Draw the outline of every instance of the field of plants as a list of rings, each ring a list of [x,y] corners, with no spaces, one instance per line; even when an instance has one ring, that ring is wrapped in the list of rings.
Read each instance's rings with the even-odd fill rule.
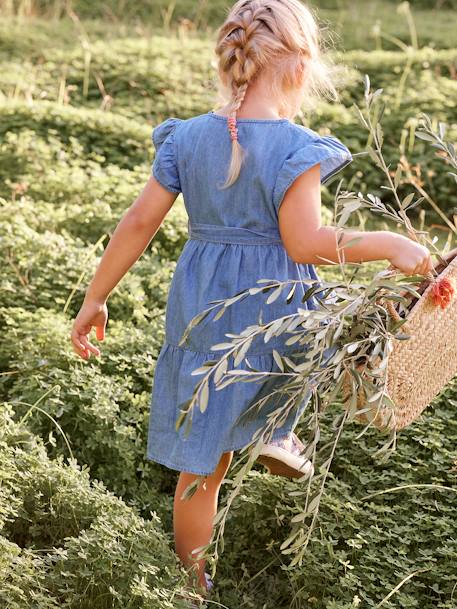
[[[181,194],[147,250],[114,291],[108,303],[110,317],[100,359],[81,360],[72,350],[69,335],[88,283],[118,221],[143,188],[153,160],[151,134],[154,126],[169,116],[187,118],[210,110],[215,102],[214,28],[223,19],[228,3],[191,0],[144,0],[134,3],[0,0],[0,331],[0,606],[6,609],[159,609],[191,607],[177,595],[187,579],[173,550],[172,505],[177,472],[145,459],[150,396],[155,364],[164,336],[164,317],[168,288],[178,256],[187,238],[187,219]],[[316,528],[303,565],[290,567],[279,547],[289,534],[289,521],[301,509],[295,481],[269,476],[259,464],[250,472],[230,510],[224,534],[224,549],[218,560],[215,597],[205,605],[242,609],[452,609],[457,607],[457,378],[436,398],[421,418],[398,435],[396,450],[386,460],[373,454],[386,438],[371,428],[361,438],[356,423],[345,429],[331,469]],[[335,134],[353,151],[355,161],[341,172],[345,189],[388,199],[382,175],[367,150],[370,143],[353,104],[362,104],[364,75],[368,75],[373,89],[383,88],[384,156],[395,167],[400,159],[404,168],[398,193],[427,192],[427,199],[410,214],[415,226],[427,228],[440,244],[455,240],[448,223],[457,224],[457,185],[430,143],[415,136],[420,112],[446,124],[448,141],[457,141],[457,3],[453,0],[410,2],[326,0],[318,4],[321,20],[331,29],[332,53],[345,68],[340,103],[320,102],[312,113],[297,119],[319,132]],[[386,219],[359,210],[351,215],[347,225],[368,229],[393,228]],[[324,220],[331,223],[336,180],[323,188]],[[383,263],[364,264],[365,278],[387,266]],[[318,269],[323,278],[336,277],[339,271],[323,265]],[[335,404],[321,442],[331,433],[331,416],[341,405]],[[299,425],[296,432],[305,440],[307,431]],[[222,486],[221,502],[229,488]]]

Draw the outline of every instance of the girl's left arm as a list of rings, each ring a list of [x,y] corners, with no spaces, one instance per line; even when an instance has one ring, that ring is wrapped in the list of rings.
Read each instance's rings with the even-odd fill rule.
[[[177,197],[178,193],[168,191],[151,175],[143,190],[135,201],[123,216],[116,228],[105,250],[92,280],[88,286],[82,306],[74,322],[71,337],[74,349],[81,357],[87,359],[92,351],[96,356],[100,354],[99,349],[88,341],[88,336],[93,326],[97,329],[97,340],[103,340],[107,317],[106,302],[111,292],[144,251],[158,230]]]

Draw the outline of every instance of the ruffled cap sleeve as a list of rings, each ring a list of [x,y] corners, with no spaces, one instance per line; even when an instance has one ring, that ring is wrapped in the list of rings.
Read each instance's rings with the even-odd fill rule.
[[[275,185],[273,195],[273,200],[276,210],[278,210],[288,189],[296,178],[316,164],[320,163],[321,167],[320,169],[321,183],[325,183],[330,178],[353,160],[352,154],[346,146],[334,136],[319,136],[304,145],[290,155],[284,162],[278,174]]]
[[[170,117],[155,127],[152,133],[152,140],[156,153],[152,167],[152,174],[163,187],[171,192],[180,193],[181,190],[176,153],[175,140],[175,130],[183,120],[175,117]]]

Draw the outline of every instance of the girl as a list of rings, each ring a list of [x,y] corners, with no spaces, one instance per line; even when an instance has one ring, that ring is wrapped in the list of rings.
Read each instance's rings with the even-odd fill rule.
[[[218,33],[216,49],[218,60],[219,90],[226,104],[186,120],[172,116],[155,127],[152,137],[156,152],[150,178],[115,230],[87,292],[70,335],[75,351],[84,359],[101,352],[88,338],[93,326],[98,340],[103,341],[108,314],[106,302],[111,291],[143,252],[161,224],[179,193],[183,193],[189,224],[189,237],[179,258],[168,295],[165,340],[156,363],[149,424],[147,457],[180,472],[174,499],[174,533],[177,552],[184,565],[194,568],[203,591],[211,587],[204,560],[192,558],[192,550],[210,543],[220,487],[235,451],[251,444],[253,433],[265,423],[267,412],[243,425],[238,419],[262,394],[267,396],[278,386],[280,374],[259,387],[257,383],[233,383],[217,393],[211,385],[206,412],[194,409],[190,435],[174,429],[181,404],[190,399],[198,377],[190,373],[216,354],[210,347],[225,340],[225,333],[238,333],[261,318],[267,323],[303,306],[298,289],[289,305],[280,298],[267,306],[261,293],[235,303],[217,320],[208,319],[194,327],[185,345],[178,345],[188,323],[212,301],[227,298],[255,284],[258,278],[295,279],[319,279],[313,265],[338,262],[336,227],[321,225],[320,184],[353,160],[350,151],[337,139],[292,122],[302,106],[321,93],[336,96],[329,65],[322,57],[318,27],[310,11],[298,0],[241,0],[235,3]],[[389,231],[347,231],[341,244],[360,236],[361,240],[344,251],[346,262],[359,262],[385,259],[405,274],[425,273],[433,267],[429,249],[406,237]],[[272,472],[290,476],[311,473],[308,462],[299,456],[304,444],[292,433],[303,407],[267,438],[260,457]],[[254,340],[245,356],[257,370],[274,370],[273,347],[280,353],[291,353],[277,336],[266,342]],[[182,499],[183,491],[200,475],[206,480],[189,499]],[[311,298],[305,306],[314,306]]]

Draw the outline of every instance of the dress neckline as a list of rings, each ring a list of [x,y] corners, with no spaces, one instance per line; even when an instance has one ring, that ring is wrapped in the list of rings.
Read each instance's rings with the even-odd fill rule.
[[[271,119],[249,118],[236,117],[236,123],[240,122],[265,123],[279,123],[290,122],[289,118]],[[217,114],[212,110],[211,110],[206,114],[212,117],[217,119],[227,121],[228,117],[223,115]]]

